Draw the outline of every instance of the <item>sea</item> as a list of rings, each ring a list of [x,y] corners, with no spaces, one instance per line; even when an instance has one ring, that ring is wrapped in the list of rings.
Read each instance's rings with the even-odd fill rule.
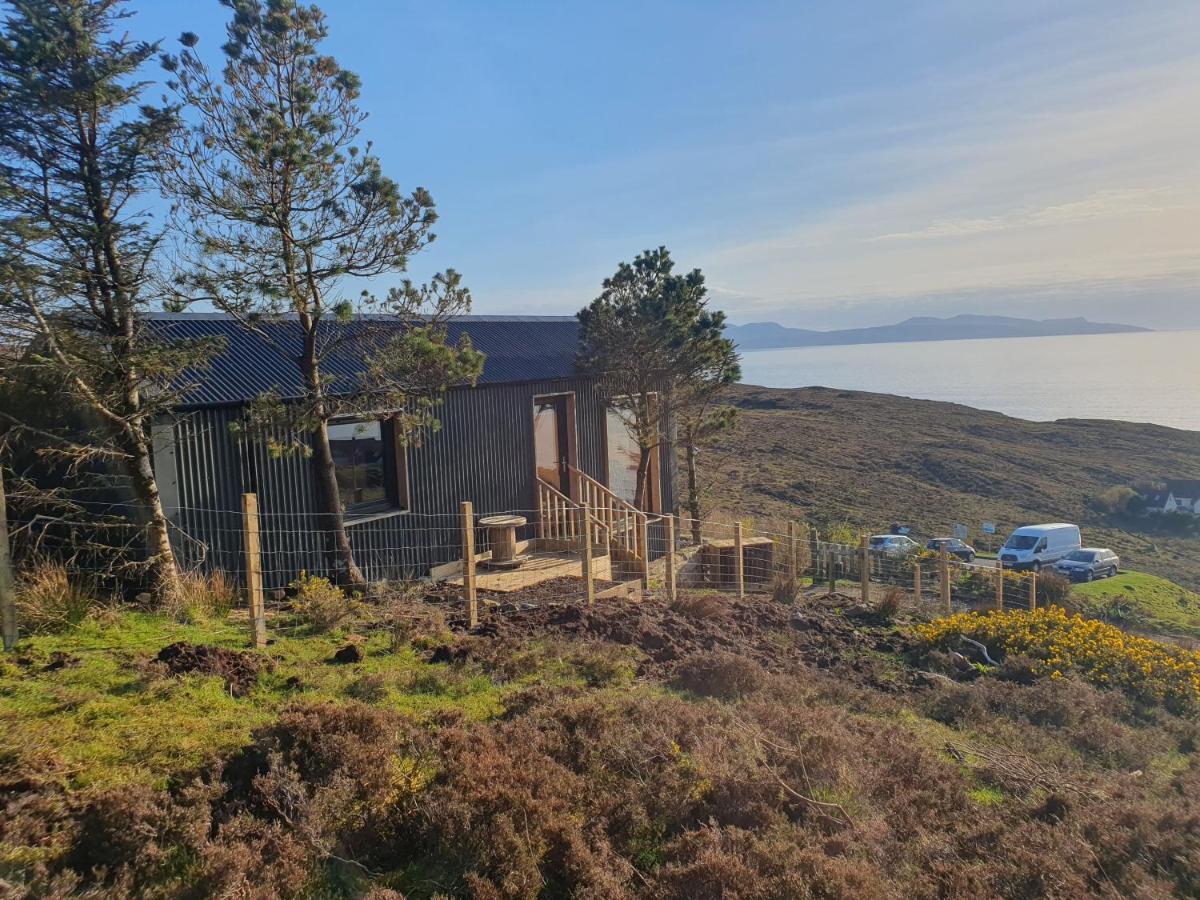
[[[1200,331],[1163,331],[1113,334],[850,345],[743,352],[743,383],[780,388],[818,386],[883,393],[962,404],[1034,421],[1051,421],[1064,418],[1109,419],[1155,424],[1200,432]]]

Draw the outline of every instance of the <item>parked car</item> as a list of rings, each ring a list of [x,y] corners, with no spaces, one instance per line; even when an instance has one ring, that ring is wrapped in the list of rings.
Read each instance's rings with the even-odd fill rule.
[[[1065,523],[1054,523],[1017,528],[1008,538],[999,555],[1000,567],[1016,569],[1029,569],[1040,572],[1043,567],[1051,565],[1082,546],[1079,526]]]
[[[1116,553],[1108,549],[1100,548],[1082,548],[1071,552],[1054,564],[1054,570],[1074,581],[1091,581],[1097,578],[1112,577],[1118,573],[1120,566],[1120,560]]]
[[[920,544],[905,535],[876,535],[869,538],[868,546],[871,551],[894,557],[902,557],[914,554],[920,550]]]
[[[976,552],[974,548],[958,538],[932,538],[926,545],[926,550],[938,553],[944,547],[948,554],[956,557],[966,562],[974,562],[976,558]]]

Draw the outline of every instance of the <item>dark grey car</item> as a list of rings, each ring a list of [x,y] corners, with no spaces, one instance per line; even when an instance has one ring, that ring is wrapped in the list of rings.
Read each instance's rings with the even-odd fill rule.
[[[956,538],[933,538],[928,541],[926,549],[933,552],[939,552],[944,547],[948,554],[966,562],[975,562],[976,552],[974,548],[960,539]]]
[[[1119,572],[1120,559],[1112,550],[1099,548],[1082,548],[1073,551],[1055,563],[1054,570],[1074,581],[1091,581],[1098,578],[1113,577]]]

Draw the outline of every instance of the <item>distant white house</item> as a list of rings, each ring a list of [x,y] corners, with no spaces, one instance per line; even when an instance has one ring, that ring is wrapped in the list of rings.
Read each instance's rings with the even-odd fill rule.
[[[1200,515],[1200,479],[1182,479],[1180,480],[1168,480],[1164,489],[1150,496],[1148,502],[1148,508],[1152,511],[1166,513],[1178,512]]]

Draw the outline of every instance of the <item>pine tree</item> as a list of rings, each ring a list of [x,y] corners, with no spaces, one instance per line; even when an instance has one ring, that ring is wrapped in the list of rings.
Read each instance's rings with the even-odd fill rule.
[[[267,396],[254,406],[258,425],[284,425],[304,437],[332,565],[343,583],[362,584],[347,531],[328,431],[332,417],[399,407],[403,432],[412,440],[422,427],[436,425],[433,411],[447,385],[476,379],[483,359],[466,341],[455,347],[446,342],[445,320],[470,308],[470,294],[452,269],[419,286],[407,280],[383,296],[349,294],[352,281],[406,271],[410,258],[434,240],[435,206],[423,187],[406,195],[384,173],[370,143],[359,143],[365,115],[358,106],[360,80],[319,49],[328,32],[320,9],[286,0],[222,0],[232,11],[221,74],[215,77],[198,55],[196,35],[183,34],[180,55],[163,57],[190,124],[175,139],[166,189],[179,197],[184,236],[194,252],[177,283],[181,304],[204,299],[226,312],[300,370],[304,395],[284,405]],[[324,365],[334,352],[368,360],[361,382],[349,392],[333,391]],[[304,341],[300,355],[275,344],[276,331],[263,325],[287,313],[295,316]],[[389,313],[397,328],[365,327],[354,315],[362,312]]]
[[[670,438],[663,430],[689,391],[696,391],[706,379],[736,378],[736,355],[732,343],[722,336],[725,314],[707,308],[707,290],[699,268],[684,275],[673,274],[674,262],[665,246],[639,254],[631,264],[622,262],[614,275],[604,281],[601,295],[578,313],[581,329],[580,366],[603,377],[610,406],[618,412],[639,449],[635,494],[638,508],[648,508],[648,476],[652,454]],[[731,354],[735,364],[732,370],[728,366]]]
[[[737,420],[737,408],[720,403],[728,387],[741,377],[740,359],[733,342],[726,340],[714,347],[709,363],[680,388],[673,409],[677,435],[676,445],[682,449],[685,472],[685,501],[691,523],[693,543],[700,543],[703,498],[706,490],[700,475],[699,453],[701,449],[711,445],[716,437],[734,427]]]
[[[122,0],[12,0],[0,39],[0,322],[7,339],[27,345],[30,351],[5,371],[10,391],[13,382],[50,384],[98,425],[85,440],[65,433],[37,433],[45,448],[70,457],[75,467],[96,458],[118,465],[146,517],[145,555],[158,588],[165,595],[179,590],[179,575],[153,467],[152,421],[172,408],[179,388],[173,377],[185,367],[199,363],[213,348],[196,342],[164,347],[143,328],[143,314],[158,300],[152,278],[160,235],[145,211],[146,193],[156,187],[156,156],[172,127],[171,111],[141,104],[143,65],[157,53],[156,45],[113,36],[127,15]],[[10,403],[2,418],[13,433],[32,433],[30,423]]]

